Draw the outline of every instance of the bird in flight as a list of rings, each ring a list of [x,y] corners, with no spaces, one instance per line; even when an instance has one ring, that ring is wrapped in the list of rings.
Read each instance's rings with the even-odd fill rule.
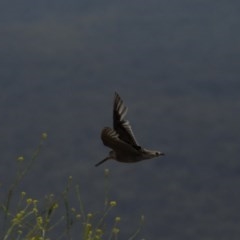
[[[94,166],[98,166],[108,160],[113,159],[119,161],[119,162],[132,163],[148,159],[151,159],[165,154],[158,151],[145,149],[138,144],[136,139],[134,136],[130,123],[126,120],[124,118],[127,113],[128,108],[124,105],[123,101],[119,95],[115,92],[113,108],[113,129],[109,127],[104,127],[101,133],[101,137],[103,144],[111,149],[108,156],[96,164]]]

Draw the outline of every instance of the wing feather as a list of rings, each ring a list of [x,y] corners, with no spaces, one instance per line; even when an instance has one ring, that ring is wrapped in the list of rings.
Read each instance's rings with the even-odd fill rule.
[[[112,149],[116,152],[124,153],[125,152],[130,153],[132,152],[136,154],[141,148],[140,146],[135,146],[131,145],[120,139],[118,133],[114,130],[108,127],[104,127],[101,134],[101,138],[102,140],[104,145]]]
[[[124,105],[123,101],[118,94],[118,93],[115,92],[114,104],[113,109],[113,126],[115,130],[119,136],[120,139],[127,143],[136,147],[138,146],[138,144],[135,138],[130,124],[129,122],[130,121],[124,120],[124,118],[127,113],[128,108]]]
[[[119,140],[119,137],[117,133],[112,129],[108,127],[104,127],[101,134],[101,138],[104,145],[109,147],[110,148],[114,149],[114,147]]]

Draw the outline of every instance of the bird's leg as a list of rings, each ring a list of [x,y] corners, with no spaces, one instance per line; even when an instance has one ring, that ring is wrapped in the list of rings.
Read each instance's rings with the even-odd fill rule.
[[[100,165],[109,159],[111,159],[111,157],[107,157],[105,158],[96,164],[95,165],[96,167]]]

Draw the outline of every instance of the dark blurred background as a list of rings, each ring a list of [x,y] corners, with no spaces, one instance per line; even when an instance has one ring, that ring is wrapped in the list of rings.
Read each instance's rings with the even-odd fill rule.
[[[45,1],[14,0],[0,2],[0,137],[1,159],[0,178],[1,186],[0,191],[4,192],[11,182],[16,171],[16,158],[20,155],[30,158],[39,141],[42,132],[47,132],[49,136],[39,157],[29,175],[24,179],[23,190],[33,197],[39,198],[49,193],[61,193],[69,176],[73,176],[74,182],[80,184],[82,197],[88,211],[101,208],[104,202],[104,168],[110,169],[110,196],[120,204],[114,214],[122,216],[120,239],[126,239],[138,225],[139,218],[143,214],[146,220],[141,235],[144,239],[183,240],[214,240],[239,239],[240,231],[240,163],[239,159],[240,111],[240,1],[198,0],[160,0],[141,0],[121,1],[95,0]],[[112,106],[114,91],[118,92],[129,109],[127,118],[131,123],[138,141],[145,147],[159,150],[166,153],[165,157],[131,165],[110,161],[96,169],[94,164],[104,158],[109,150],[103,146],[100,137],[101,128],[112,125]]]

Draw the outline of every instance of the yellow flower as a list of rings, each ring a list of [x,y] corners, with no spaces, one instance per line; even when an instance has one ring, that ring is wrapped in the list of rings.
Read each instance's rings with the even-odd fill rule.
[[[101,229],[96,229],[96,234],[100,236],[104,233],[103,232]]]
[[[26,196],[26,192],[22,191],[21,193],[21,197],[24,198]]]
[[[51,193],[49,196],[49,198],[53,199],[54,198],[54,194]]]
[[[110,201],[110,203],[109,203],[111,207],[115,207],[117,204],[117,202],[115,201]]]
[[[109,175],[109,169],[105,169],[104,172],[106,177],[107,176]]]
[[[33,199],[31,198],[29,198],[26,200],[27,204],[31,204],[33,201]]]
[[[53,209],[59,208],[57,207],[59,206],[58,203],[54,203],[53,205]]]
[[[120,229],[115,227],[112,229],[113,234],[118,234],[120,231]]]
[[[86,224],[86,229],[89,231],[92,227],[93,226],[89,223]]]
[[[37,217],[37,221],[38,225],[42,225],[43,224],[43,220],[42,217]]]
[[[12,220],[13,224],[20,224],[25,213],[23,210],[18,213],[16,215]]]
[[[38,213],[38,209],[35,207],[34,206],[33,211],[36,215]]]
[[[46,132],[42,133],[41,137],[42,137],[43,140],[46,140],[48,136]]]
[[[90,218],[94,215],[92,213],[88,213],[87,216],[89,218]]]
[[[21,162],[24,161],[24,157],[23,156],[19,156],[17,159],[17,161]]]

